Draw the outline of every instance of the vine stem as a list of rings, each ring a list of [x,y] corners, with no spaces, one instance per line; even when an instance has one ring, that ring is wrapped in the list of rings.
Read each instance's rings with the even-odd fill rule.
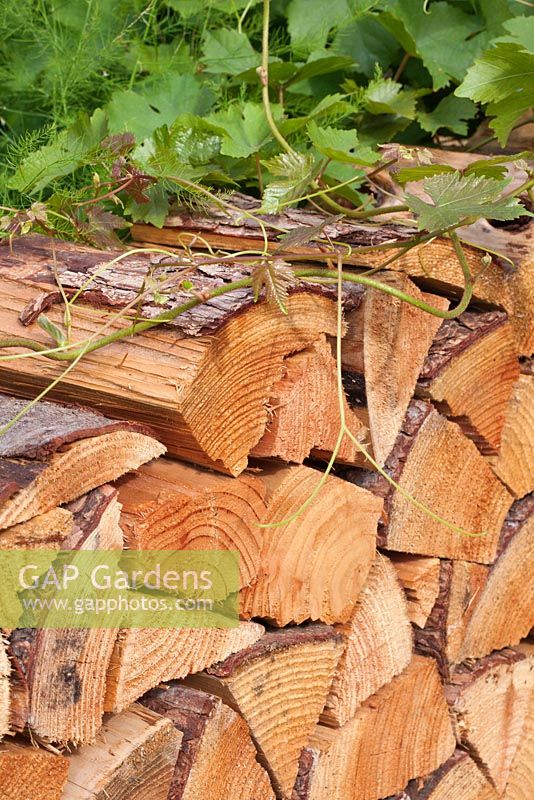
[[[260,80],[262,88],[262,99],[265,115],[272,134],[286,152],[290,155],[295,155],[295,152],[281,133],[278,128],[274,119],[272,112],[269,95],[268,71],[269,67],[269,35],[270,13],[270,0],[263,0],[262,46],[262,61],[261,65],[257,70]]]

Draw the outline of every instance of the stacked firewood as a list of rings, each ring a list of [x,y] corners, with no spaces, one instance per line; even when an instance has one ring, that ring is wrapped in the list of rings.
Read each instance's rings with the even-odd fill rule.
[[[337,307],[335,288],[318,284],[299,284],[289,295],[287,315],[242,289],[191,309],[168,324],[86,353],[73,368],[41,356],[0,362],[0,549],[234,550],[240,553],[239,625],[233,628],[7,629],[0,643],[0,791],[1,800],[424,800],[526,800],[534,795],[534,645],[527,638],[534,624],[534,403],[532,294],[534,262],[523,261],[513,273],[483,259],[484,251],[465,248],[476,281],[474,302],[460,318],[443,321],[378,290],[343,285],[343,412],[353,437],[338,448],[334,470],[310,502],[341,429],[335,354]],[[32,235],[0,251],[0,338],[28,336],[50,348],[49,327],[35,322],[42,313],[57,326],[64,322],[64,299],[79,294],[71,309],[72,341],[94,341],[136,319],[148,319],[190,298],[174,254],[146,252],[108,263],[117,255]],[[461,272],[445,239],[408,251],[377,279],[445,311],[460,293]],[[175,248],[191,244],[233,251],[264,248],[251,217],[183,213],[172,216],[163,230],[137,225],[137,238]],[[190,251],[187,274],[197,296],[248,274],[241,261]],[[377,228],[335,221],[318,233],[342,249],[403,237],[404,228]],[[317,226],[317,214],[290,210],[272,230],[272,250],[280,227]],[[379,252],[345,258],[353,272],[378,264]],[[319,264],[326,245],[320,241],[295,248]],[[50,393],[21,416],[27,402],[61,375]]]

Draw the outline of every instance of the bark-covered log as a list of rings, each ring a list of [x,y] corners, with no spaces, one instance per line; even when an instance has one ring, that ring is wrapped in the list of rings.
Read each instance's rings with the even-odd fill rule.
[[[284,374],[273,390],[269,403],[271,416],[263,437],[250,454],[257,457],[277,457],[289,462],[302,463],[310,454],[328,459],[334,449],[340,430],[339,401],[336,388],[336,365],[330,344],[323,337],[305,350],[287,357],[284,362]],[[367,429],[343,398],[346,421],[349,431],[364,445],[367,435]],[[361,463],[361,453],[354,443],[345,436],[336,460],[348,464]]]
[[[406,670],[364,702],[354,717],[341,728],[334,729],[319,725],[308,746],[318,754],[304,800],[377,800],[401,790],[409,780],[428,774],[445,762],[454,751],[455,742],[448,710],[439,676],[432,660],[415,656]]]
[[[3,636],[0,635],[0,740],[7,734],[11,727],[10,720],[10,690],[9,677],[11,668],[7,654],[6,645]]]
[[[135,423],[115,421],[91,410],[43,401],[35,405],[0,437],[0,529],[9,527],[51,510],[57,506],[72,500],[162,454],[165,448],[151,436],[149,430]],[[2,394],[0,398],[0,428],[10,422],[26,405],[24,401]]]
[[[469,752],[501,796],[510,778],[515,756],[522,742],[526,722],[534,690],[534,652],[526,652],[519,650],[505,649],[457,669],[446,691],[453,715],[457,740],[460,746]]]
[[[166,687],[153,690],[140,701],[143,705],[170,719],[175,727],[183,735],[181,747],[167,800],[274,800],[275,796],[267,773],[256,759],[256,749],[251,739],[248,727],[242,717],[222,702],[220,698],[191,688],[174,684]]]
[[[248,453],[261,438],[270,417],[266,402],[283,373],[285,356],[307,348],[323,334],[336,334],[336,312],[333,288],[316,285],[297,288],[289,298],[287,316],[264,302],[254,304],[252,290],[242,289],[193,308],[164,328],[140,334],[87,355],[53,390],[53,397],[100,407],[104,402],[108,413],[116,417],[149,422],[171,453],[195,462],[213,465],[237,475],[246,466]],[[78,287],[91,278],[92,292],[84,293],[75,304],[72,329],[74,342],[100,336],[104,323],[108,332],[125,327],[127,321],[115,318],[128,303],[134,303],[129,319],[154,316],[228,282],[250,275],[250,270],[237,263],[206,263],[202,255],[196,260],[202,265],[194,274],[186,273],[194,286],[195,296],[181,288],[184,277],[183,267],[169,266],[162,255],[154,264],[148,255],[133,256],[114,267],[103,268],[116,253],[82,251],[74,260],[71,246],[63,254],[58,244],[57,264],[61,282],[66,289]],[[24,328],[17,319],[29,307],[34,308],[38,291],[55,289],[51,245],[46,259],[43,242],[32,237],[14,242],[14,255],[0,254],[0,272],[10,278],[0,278],[0,336],[30,336],[49,345],[46,335],[36,323]],[[33,358],[3,362],[0,368],[0,387],[8,384],[25,396],[32,396],[58,376],[65,366],[44,358],[36,372]],[[141,304],[134,302],[149,278],[167,298],[161,306],[150,293]],[[360,301],[361,292],[347,287],[346,304],[349,309]],[[51,320],[62,325],[62,308],[54,306],[46,313]],[[31,313],[23,318],[31,320],[36,315]]]
[[[518,644],[529,632],[534,625],[534,589],[531,578],[534,565],[534,496],[528,496],[512,506],[501,530],[497,560],[490,566],[469,562],[443,560],[440,565],[438,595],[426,623],[415,630],[417,649],[424,654],[435,656],[443,674],[448,677],[454,666],[468,659],[480,658],[500,649]]]
[[[456,421],[484,454],[496,454],[499,450],[507,408],[511,396],[514,383],[519,377],[519,367],[512,327],[505,313],[498,311],[485,312],[466,312],[456,319],[444,321],[435,338],[421,371],[417,387],[418,396],[431,399],[442,413]]]
[[[342,344],[342,363],[344,368],[363,375],[373,452],[377,461],[383,465],[392,449],[401,428],[409,403],[413,396],[419,374],[433,339],[443,321],[378,290],[368,290],[365,295],[363,302],[358,308],[348,314],[347,323],[348,329]],[[449,303],[442,298],[422,293],[406,275],[389,275],[381,279],[415,298],[424,300],[439,308],[447,309]]]
[[[490,462],[496,474],[507,486],[515,497],[521,498],[534,490],[534,471],[532,466],[534,462],[534,374],[522,374],[512,388],[512,394],[507,406],[500,451],[498,455],[492,458]]]
[[[348,621],[373,562],[377,522],[382,508],[381,501],[369,492],[354,486],[347,492],[348,483],[330,475],[316,499],[288,524],[262,529],[262,544],[258,580],[241,592],[241,610],[244,617],[262,617],[280,626],[312,619],[331,623]],[[261,521],[267,526],[290,518],[303,507],[321,479],[321,473],[304,466],[279,468],[266,466],[259,476],[265,487],[267,506]]]
[[[491,563],[496,555],[501,527],[513,498],[495,476],[484,458],[456,424],[443,417],[425,401],[415,400],[409,406],[402,428],[384,468],[404,491],[435,514],[466,532],[461,533],[446,526],[392,486],[380,474],[360,469],[348,469],[345,474],[348,479],[385,498],[384,514],[379,527],[378,543],[390,550],[423,555]]]
[[[264,634],[264,628],[255,622],[241,622],[239,627],[226,629],[206,628],[191,629],[187,628],[161,629],[146,628],[122,629],[119,633],[109,663],[105,700],[105,711],[121,711],[147,691],[155,687],[162,681],[182,678],[191,673],[200,671],[253,644]]]
[[[349,623],[337,627],[344,635],[346,643],[344,652],[339,662],[321,718],[322,723],[336,727],[342,726],[355,715],[362,702],[406,668],[412,658],[412,633],[405,599],[394,568],[385,556],[378,554],[359,599],[353,616]]]
[[[167,800],[172,779],[183,736],[173,725],[171,721],[140,705],[132,705],[129,710],[107,719],[93,744],[83,746],[69,756],[69,772],[63,800],[149,800]]]
[[[290,798],[297,774],[301,750],[307,743],[322,710],[342,648],[342,636],[326,625],[313,624],[299,628],[289,628],[273,633],[268,633],[255,645],[234,655],[203,673],[191,676],[185,681],[188,685],[218,695],[245,718],[257,747],[259,760],[269,772],[276,792],[284,800]]]
[[[21,739],[12,740],[0,744],[0,800],[62,800],[69,767],[69,762],[64,756],[41,749]]]
[[[433,608],[439,592],[440,564],[440,559],[433,557],[418,556],[399,553],[388,553],[406,595],[408,615],[411,622],[419,627],[423,628]]]
[[[93,741],[102,721],[107,670],[117,634],[117,629],[82,628],[72,629],[39,628],[35,629],[16,629],[10,634],[9,649],[14,673],[12,685],[12,725],[17,730],[27,729],[45,740],[63,743],[69,742],[80,743]],[[73,502],[70,507],[73,518],[73,529],[61,544],[64,549],[109,550],[122,548],[122,535],[119,525],[120,510],[115,489],[104,486]]]
[[[534,795],[534,692],[532,692],[520,741],[514,756],[508,782],[502,800],[530,800]],[[525,654],[527,658],[532,658],[534,654],[534,643],[526,642],[515,649]]]

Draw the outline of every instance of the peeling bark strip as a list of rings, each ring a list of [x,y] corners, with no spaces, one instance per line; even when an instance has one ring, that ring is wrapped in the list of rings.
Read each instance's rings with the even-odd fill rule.
[[[258,758],[270,775],[277,794],[285,800],[289,800],[297,776],[301,751],[307,743],[322,710],[342,647],[342,636],[326,625],[313,624],[269,633],[254,645],[202,673],[186,678],[187,685],[215,694],[241,714],[248,724],[258,750]]]
[[[222,703],[220,698],[184,686],[173,685],[154,690],[139,701],[145,706],[171,720],[175,728],[182,733],[182,744],[176,765],[169,794],[169,800],[199,800],[204,797],[213,800],[274,800],[274,794],[267,773],[256,760],[256,751],[245,721],[234,711]],[[218,757],[214,765],[213,759],[214,753]]]
[[[73,742],[77,744],[92,741],[102,722],[107,668],[117,635],[117,629],[67,629],[18,629],[11,632],[9,650],[14,674],[11,709],[13,728],[19,732],[26,728],[46,740],[61,743]],[[116,491],[111,486],[103,486],[72,504],[70,508],[73,524],[62,542],[53,545],[62,549],[108,550],[122,548],[122,533],[119,526],[119,508]]]
[[[0,458],[17,458],[43,461],[66,445],[84,439],[120,430],[137,432],[149,436],[154,435],[149,428],[135,422],[113,420],[95,411],[79,406],[41,401],[28,410],[22,417],[0,436]],[[6,425],[26,407],[27,403],[23,400],[4,394],[0,394],[0,429]]]
[[[417,507],[387,482],[381,475],[362,469],[350,469],[345,472],[346,478],[384,498],[384,515],[379,525],[378,544],[393,551],[488,563],[495,559],[500,531],[512,498],[471,441],[464,435],[456,424],[445,419],[429,403],[415,399],[409,406],[401,431],[385,464],[385,470],[407,493],[443,519],[469,533],[485,534],[476,536],[467,536],[448,527]]]
[[[510,321],[503,311],[467,312],[456,319],[444,321],[434,340],[423,365],[417,386],[418,396],[431,399],[442,412],[458,423],[466,435],[470,437],[484,454],[496,454],[499,450],[509,402],[512,396],[515,381],[520,377],[516,346]]]
[[[16,525],[53,510],[57,506],[73,500],[98,486],[116,478],[164,452],[164,447],[154,439],[149,429],[137,423],[113,420],[86,408],[40,401],[0,437],[0,530]],[[26,405],[24,401],[0,393],[0,427],[12,420]]]

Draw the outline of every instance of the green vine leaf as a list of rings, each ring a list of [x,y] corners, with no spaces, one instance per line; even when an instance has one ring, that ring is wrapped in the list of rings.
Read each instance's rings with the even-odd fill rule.
[[[476,175],[463,176],[458,172],[437,175],[423,180],[423,188],[434,202],[429,204],[420,198],[406,193],[405,201],[412,212],[418,216],[419,229],[431,231],[441,230],[457,225],[467,218],[471,220],[481,218],[504,220],[511,220],[528,213],[516,197],[501,196],[510,181],[487,178]]]
[[[315,121],[311,121],[308,125],[308,133],[313,144],[323,155],[332,160],[342,162],[369,166],[375,164],[379,158],[379,154],[370,147],[360,144],[356,130],[344,130],[331,127],[319,127]]]
[[[223,131],[225,135],[222,141],[221,154],[237,158],[246,158],[260,150],[266,143],[272,139],[272,134],[265,116],[263,106],[258,103],[247,102],[243,105],[235,104],[224,110],[220,111],[209,118],[212,123]],[[273,114],[275,121],[281,117],[281,107],[272,106]]]
[[[282,313],[287,314],[287,302],[289,289],[297,285],[297,279],[289,264],[280,260],[264,261],[253,269],[252,274],[252,286],[254,301],[258,302],[263,289],[264,290],[266,299],[269,304],[278,308]]]
[[[314,156],[293,152],[280,154],[272,159],[262,162],[272,175],[280,176],[282,180],[276,180],[269,183],[263,194],[262,213],[277,213],[286,205],[299,198],[305,193],[314,174]]]
[[[417,115],[417,119],[422,128],[433,135],[440,129],[445,128],[461,136],[466,136],[468,131],[468,121],[474,118],[477,113],[477,107],[471,100],[464,98],[456,97],[453,95],[446,95],[432,112],[419,111]]]
[[[207,32],[204,41],[203,53],[204,68],[205,72],[213,74],[221,74],[236,75],[249,69],[257,67],[260,62],[260,56],[253,48],[246,34],[235,30],[221,29]]]

